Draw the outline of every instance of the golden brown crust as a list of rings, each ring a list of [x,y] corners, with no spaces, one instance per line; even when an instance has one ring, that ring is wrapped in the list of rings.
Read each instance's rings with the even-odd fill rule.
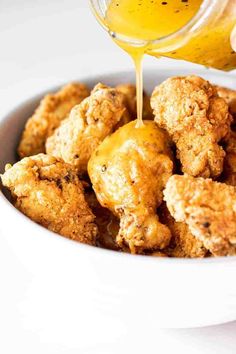
[[[151,97],[145,93],[145,91],[144,90],[143,101],[143,119],[146,120],[154,120],[153,109],[152,111],[151,104]]]
[[[191,233],[187,224],[183,222],[176,222],[170,213],[164,201],[159,209],[160,221],[168,226],[171,232],[172,236],[170,244],[163,252],[170,257],[183,258],[202,258],[206,256],[208,252],[201,241],[199,240]]]
[[[155,120],[160,127],[166,129],[176,144],[177,148],[177,153],[182,165],[182,171],[193,176],[211,177],[215,178],[220,175],[223,169],[223,162],[225,154],[223,148],[217,144],[226,136],[230,129],[232,118],[228,111],[228,106],[223,99],[218,97],[216,90],[209,82],[199,77],[192,76],[186,77],[174,77],[167,80],[155,89],[151,99],[151,103],[155,116]]]
[[[234,186],[236,186],[236,132],[234,131],[230,131],[230,132],[225,139],[225,148],[226,154],[224,162],[224,169],[223,174],[221,180],[225,183]]]
[[[125,100],[125,105],[129,114],[130,118],[129,122],[130,121],[136,119],[137,119],[137,107],[136,90],[136,86],[128,83],[126,84],[121,84],[117,86],[116,87],[117,90],[123,94],[124,94]],[[152,110],[150,103],[150,98],[144,91],[143,96],[143,119],[146,120],[151,120],[154,118]],[[128,123],[128,121],[125,122]]]
[[[127,110],[129,114],[131,119],[129,120],[133,120],[137,118],[137,110],[136,91],[136,87],[133,85],[128,83],[126,84],[121,84],[117,86],[116,85],[116,90],[124,95],[124,102]]]
[[[108,208],[116,215],[120,218],[120,229],[116,239],[119,246],[124,249],[128,246],[132,253],[144,253],[147,251],[159,250],[164,248],[168,245],[170,238],[170,231],[166,226],[160,223],[155,209],[161,204],[163,196],[163,189],[169,177],[171,176],[173,168],[172,155],[167,134],[162,130],[152,121],[145,121],[143,127],[135,128],[136,120],[124,126],[109,137],[105,139],[92,156],[88,165],[88,172],[98,199],[102,206]]]
[[[172,216],[179,222],[186,222],[194,236],[205,244],[204,245],[213,255],[217,256],[236,255],[236,189],[223,183],[214,182],[210,179],[196,178],[186,175],[183,176],[175,175],[169,179],[164,192],[164,198],[167,202],[167,206]]]
[[[229,107],[230,113],[234,116],[232,117],[236,118],[236,90],[234,90],[227,88],[219,86],[215,86],[217,91],[218,95],[225,100]]]
[[[231,89],[219,86],[215,86],[217,90],[219,96],[223,98],[229,106],[229,110],[233,117],[233,122],[231,131],[227,135],[224,140],[224,146],[226,154],[224,162],[224,168],[222,181],[229,185],[236,186],[236,134],[235,130],[236,118],[236,91]]]
[[[81,84],[72,83],[62,87],[56,94],[49,94],[42,99],[39,106],[31,118],[27,121],[18,149],[18,153],[21,158],[45,152],[45,143],[47,138],[52,135],[54,131],[67,116],[73,107],[78,104],[89,95],[89,91],[85,85]]]
[[[83,187],[74,168],[55,158],[44,154],[40,154],[35,156],[24,158],[19,162],[12,166],[7,165],[6,171],[1,177],[3,185],[10,190],[15,201],[14,203],[17,208],[33,220],[52,231],[77,241],[89,244],[95,244],[97,232],[97,228],[94,223],[95,217],[85,201]]]
[[[123,102],[123,95],[116,90],[100,84],[98,84],[91,93],[92,94],[79,105],[73,108],[68,119],[64,120],[61,125],[47,141],[46,144],[46,150],[48,154],[61,158],[66,162],[75,166],[78,172],[83,173],[87,173],[87,163],[92,153],[104,139],[108,135],[112,132],[121,118],[125,110]]]

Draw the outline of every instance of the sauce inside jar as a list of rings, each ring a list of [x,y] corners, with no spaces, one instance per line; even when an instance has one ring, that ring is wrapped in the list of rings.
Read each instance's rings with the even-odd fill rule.
[[[199,10],[202,0],[168,0],[164,1],[158,0],[113,0],[109,6],[106,15],[106,21],[108,26],[113,32],[118,33],[127,37],[137,39],[151,41],[171,34],[175,32],[186,24],[196,13]]]

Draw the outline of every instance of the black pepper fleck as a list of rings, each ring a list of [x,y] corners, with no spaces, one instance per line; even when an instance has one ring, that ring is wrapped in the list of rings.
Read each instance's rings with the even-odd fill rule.
[[[105,172],[107,169],[106,165],[103,165],[101,169],[102,172]]]

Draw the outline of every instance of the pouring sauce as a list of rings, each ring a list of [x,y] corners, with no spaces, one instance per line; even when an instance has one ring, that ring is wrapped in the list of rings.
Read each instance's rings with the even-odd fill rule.
[[[130,38],[134,38],[140,40],[151,41],[165,36],[175,32],[187,23],[195,14],[199,10],[202,0],[189,1],[177,0],[170,1],[150,0],[112,0],[107,10],[106,19],[107,25],[111,32],[120,34]],[[143,124],[142,120],[143,104],[143,80],[142,65],[143,55],[150,49],[148,45],[142,46],[133,46],[115,39],[116,43],[129,53],[135,63],[136,73],[137,97],[137,127],[141,127]]]
[[[198,12],[204,0],[111,0],[106,13],[105,21],[115,42],[127,52],[132,58],[135,64],[136,70],[137,94],[137,112],[138,118],[136,127],[141,127],[143,124],[142,120],[143,104],[143,85],[142,62],[145,53],[158,57],[165,55],[177,59],[182,59],[219,69],[226,70],[230,70],[236,67],[236,55],[230,44],[230,34],[234,28],[236,7],[233,1],[231,6],[214,26],[203,26],[198,33],[190,38],[182,47],[170,52],[161,53],[155,40],[171,35],[187,24]],[[139,41],[139,45],[121,40],[122,36],[127,39],[129,38]]]

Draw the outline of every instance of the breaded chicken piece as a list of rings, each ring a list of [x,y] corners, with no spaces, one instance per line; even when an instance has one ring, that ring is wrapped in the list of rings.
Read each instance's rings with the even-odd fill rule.
[[[230,113],[234,116],[232,117],[236,118],[236,90],[234,90],[227,88],[219,86],[215,86],[218,94],[221,97],[225,100],[229,107]]]
[[[163,196],[163,190],[168,179],[172,174],[173,168],[172,155],[167,134],[162,130],[152,121],[144,121],[144,125],[140,128],[136,128],[136,121],[132,121],[118,130],[110,136],[106,138],[92,155],[88,165],[88,172],[96,195],[101,205],[111,210],[120,220],[120,229],[116,239],[119,246],[123,249],[129,248],[132,253],[144,253],[148,251],[160,250],[166,247],[169,243],[171,234],[168,227],[160,223],[155,209],[161,204]]]
[[[199,240],[191,233],[187,224],[183,222],[176,222],[170,213],[164,201],[159,209],[160,221],[168,226],[171,232],[172,236],[170,244],[164,251],[169,257],[184,258],[202,258],[206,256],[208,252],[201,241]]]
[[[3,185],[9,189],[14,199],[14,203],[17,208],[31,219],[52,231],[77,241],[89,244],[95,244],[97,232],[97,228],[94,222],[95,217],[85,201],[83,187],[74,168],[68,165],[62,161],[48,155],[41,154],[34,156],[25,158],[12,166],[7,164],[6,171],[1,177]]]
[[[160,127],[166,129],[176,144],[178,157],[182,165],[182,171],[190,175],[215,178],[219,176],[223,169],[223,164],[225,153],[223,149],[218,143],[226,136],[229,131],[232,118],[228,110],[228,106],[224,100],[218,97],[216,90],[209,82],[199,77],[192,76],[186,77],[174,77],[169,79],[164,82],[154,90],[151,100],[151,104],[155,115],[155,120]]]
[[[126,84],[121,84],[115,87],[120,92],[124,94],[125,98],[125,105],[130,116],[130,120],[129,121],[136,119],[137,119],[137,107],[136,90],[136,86],[128,83]],[[143,96],[143,119],[146,120],[151,120],[154,118],[150,103],[150,98],[144,91]]]
[[[54,131],[68,115],[73,107],[78,104],[89,95],[89,91],[85,85],[73,83],[74,84],[69,84],[63,87],[56,93],[45,96],[41,101],[39,106],[31,118],[27,121],[18,149],[18,153],[21,158],[45,152],[45,143],[47,138],[52,135]]]
[[[236,132],[232,131],[230,131],[230,132],[225,139],[225,144],[224,149],[225,147],[226,154],[224,162],[224,169],[222,177],[222,181],[227,184],[234,186],[236,186]]]
[[[87,163],[92,153],[104,139],[108,135],[112,132],[120,120],[125,110],[125,107],[123,103],[123,95],[116,90],[100,84],[98,84],[91,93],[92,94],[79,105],[73,108],[68,119],[64,120],[61,125],[47,141],[46,144],[46,150],[48,154],[61,158],[66,162],[75,166],[78,172],[83,174],[87,172]]]
[[[164,192],[164,198],[167,202],[167,206],[172,216],[179,222],[186,222],[192,233],[198,240],[202,241],[205,247],[215,256],[219,256],[236,255],[236,189],[223,183],[214,182],[210,179],[196,178],[186,175],[183,176],[175,175],[169,179]]]

